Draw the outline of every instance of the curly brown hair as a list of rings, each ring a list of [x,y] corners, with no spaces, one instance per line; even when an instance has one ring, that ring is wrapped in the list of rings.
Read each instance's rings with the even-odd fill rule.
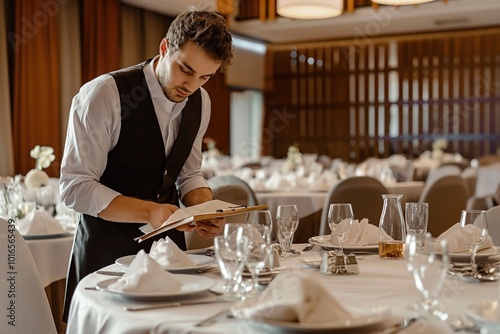
[[[169,45],[169,52],[174,52],[181,48],[183,44],[188,41],[192,41],[212,58],[221,63],[220,71],[224,72],[227,66],[230,65],[233,57],[233,51],[232,38],[227,28],[225,19],[219,12],[209,9],[204,10],[190,10],[182,13],[176,17],[170,26],[166,35]]]

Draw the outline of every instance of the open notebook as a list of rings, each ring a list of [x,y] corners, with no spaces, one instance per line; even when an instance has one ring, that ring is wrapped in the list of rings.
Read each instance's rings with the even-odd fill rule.
[[[266,205],[248,206],[234,204],[219,200],[212,200],[200,204],[188,207],[182,208],[174,212],[159,228],[153,229],[149,224],[145,225],[139,229],[145,234],[135,239],[139,242],[143,241],[158,234],[177,227],[184,224],[193,223],[197,221],[215,218],[220,218],[256,210],[268,209]]]

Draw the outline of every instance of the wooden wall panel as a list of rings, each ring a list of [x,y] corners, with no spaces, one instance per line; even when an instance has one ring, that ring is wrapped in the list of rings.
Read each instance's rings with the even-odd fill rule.
[[[457,152],[469,158],[495,153],[500,142],[500,29],[486,29],[473,31],[373,39],[363,42],[349,41],[302,45],[271,47],[273,73],[269,73],[268,82],[273,89],[266,90],[266,111],[287,108],[289,123],[287,129],[275,134],[274,139],[267,152],[278,157],[286,155],[288,147],[293,144],[298,144],[302,152],[324,154],[357,162],[373,157],[386,157],[394,153],[401,153],[411,157],[432,149],[432,144],[436,139],[444,137],[448,140],[447,152]]]

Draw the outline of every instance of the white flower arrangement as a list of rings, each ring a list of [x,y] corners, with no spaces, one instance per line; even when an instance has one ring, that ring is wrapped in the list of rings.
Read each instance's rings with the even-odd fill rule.
[[[37,145],[30,151],[30,156],[36,160],[35,169],[30,170],[27,174],[25,178],[25,183],[26,187],[30,189],[42,187],[48,185],[49,181],[49,177],[45,171],[43,171],[43,168],[47,168],[50,166],[51,162],[55,160],[54,149],[48,146],[41,146]]]
[[[436,139],[433,143],[433,150],[440,150],[442,151],[446,149],[448,145],[448,142],[446,138],[438,138],[440,139]]]
[[[282,169],[283,169],[284,172],[289,172],[293,170],[298,166],[303,165],[303,160],[302,153],[300,152],[298,147],[294,145],[293,145],[288,148],[287,157]]]

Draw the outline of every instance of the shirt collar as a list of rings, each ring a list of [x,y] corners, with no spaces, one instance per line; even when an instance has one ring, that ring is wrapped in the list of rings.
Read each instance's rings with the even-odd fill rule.
[[[171,109],[177,106],[184,107],[188,99],[187,97],[184,101],[178,103],[174,102],[167,99],[160,85],[155,73],[154,69],[154,65],[157,60],[158,62],[159,55],[152,59],[150,63],[145,66],[143,70],[150,93],[152,99],[158,99],[163,100],[166,105]]]

